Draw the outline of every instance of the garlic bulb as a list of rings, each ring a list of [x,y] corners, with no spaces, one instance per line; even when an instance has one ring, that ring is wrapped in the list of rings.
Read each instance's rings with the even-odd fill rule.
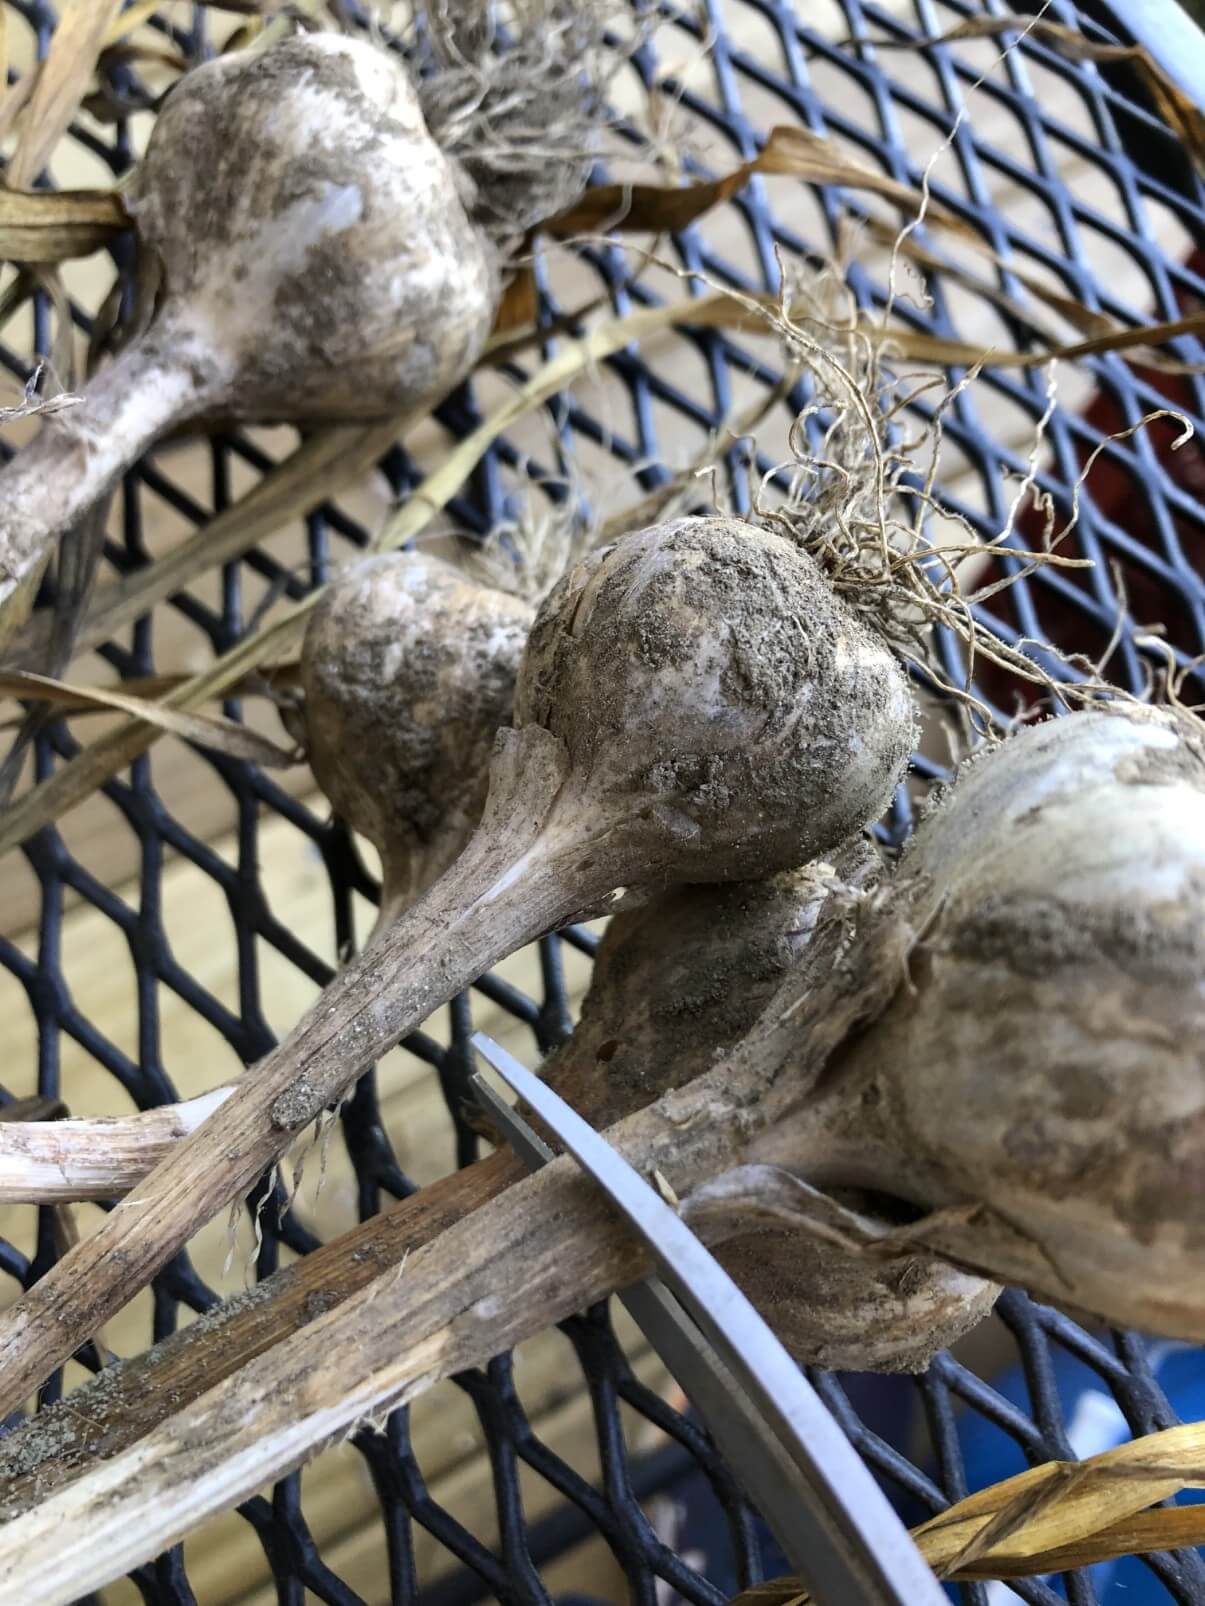
[[[640,910],[615,916],[604,935],[580,1019],[572,1037],[550,1057],[542,1074],[553,1087],[597,1128],[606,1128],[703,1073],[745,1035],[788,977],[807,972],[809,943],[818,921],[849,905],[848,920],[881,877],[878,855],[860,840],[836,854],[836,866],[812,866],[755,883],[682,887],[656,897]],[[799,1361],[835,1370],[922,1370],[938,1350],[955,1341],[990,1312],[999,1287],[920,1250],[885,1260],[798,1229],[761,1225],[716,1247],[716,1256]],[[894,1222],[881,1220],[884,1201],[859,1189],[843,1189],[839,1204],[889,1231]]]
[[[1049,1265],[1042,1287],[1050,1297],[1150,1331],[1205,1338],[1205,731],[1186,715],[1121,710],[1074,715],[1026,731],[970,764],[945,803],[920,828],[903,868],[918,890],[913,918],[925,936],[912,970],[917,992],[901,997],[853,1056],[862,1066],[877,1061],[877,1082],[915,1188],[927,1198],[982,1200],[988,1218],[1037,1247]]]
[[[159,298],[149,325],[83,389],[81,404],[48,420],[38,436],[0,475],[0,607],[20,592],[20,602],[3,610],[6,631],[21,621],[53,543],[156,439],[185,422],[215,418],[267,421],[385,417],[443,396],[469,371],[489,333],[500,288],[493,244],[465,215],[455,163],[429,137],[413,87],[399,59],[365,40],[335,34],[301,34],[264,49],[230,53],[188,72],[168,95],[125,201],[143,244],[162,270]]]
[[[1200,723],[1183,714],[1122,706],[1064,717],[1023,731],[974,759],[917,829],[894,885],[843,960],[850,988],[884,990],[871,1023],[835,1047],[817,1084],[795,1075],[793,1108],[782,1110],[758,1156],[815,1185],[866,1187],[938,1212],[923,1240],[960,1263],[1118,1324],[1199,1341],[1205,1336],[1205,751]],[[815,1059],[814,1029],[784,1036],[778,999],[736,1050],[785,1101],[794,1058]]]
[[[455,860],[479,823],[488,787],[489,760],[498,728],[510,723],[516,673],[535,610],[526,600],[471,580],[437,557],[407,551],[366,558],[335,579],[312,615],[302,649],[301,668],[310,761],[316,777],[338,814],[373,843],[381,856],[383,887],[377,930],[406,910]]]

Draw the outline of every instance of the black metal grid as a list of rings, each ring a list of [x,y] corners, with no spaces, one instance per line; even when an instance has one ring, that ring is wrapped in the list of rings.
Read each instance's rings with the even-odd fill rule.
[[[641,79],[674,90],[673,65],[692,41],[710,46],[709,87],[680,90],[681,105],[733,160],[753,155],[769,115],[846,139],[895,178],[919,179],[915,128],[926,125],[949,139],[955,166],[934,171],[933,194],[980,228],[1002,258],[1046,268],[1086,306],[1120,318],[1175,316],[1205,291],[1200,275],[1159,246],[1152,221],[1174,217],[1189,239],[1205,236],[1205,194],[1184,153],[1125,70],[1071,63],[1039,38],[1029,38],[980,85],[976,105],[1007,113],[1003,138],[958,112],[982,70],[982,53],[958,45],[890,54],[840,40],[934,35],[984,8],[958,0],[891,5],[707,0],[700,7],[655,7],[665,25],[633,57]],[[57,1097],[62,1039],[80,1044],[143,1109],[175,1096],[159,1047],[159,994],[168,988],[250,1063],[270,1047],[257,952],[263,943],[320,985],[330,968],[288,930],[257,880],[257,832],[271,815],[284,816],[321,855],[330,881],[338,946],[352,937],[352,893],[375,893],[346,835],[251,766],[203,754],[232,796],[238,849],[229,863],[161,803],[153,751],[105,790],[140,843],[138,886],[115,891],[103,885],[50,829],[24,850],[41,886],[41,919],[33,942],[0,941],[0,958],[39,1024],[37,1092]],[[635,1379],[601,1307],[565,1323],[593,1403],[602,1485],[593,1488],[541,1442],[525,1417],[508,1356],[457,1380],[478,1412],[492,1458],[500,1544],[486,1544],[435,1502],[411,1443],[406,1411],[357,1438],[381,1506],[379,1600],[542,1602],[539,1567],[575,1538],[600,1533],[623,1567],[633,1600],[652,1603],[657,1579],[691,1602],[723,1597],[657,1536],[640,1502],[700,1466],[728,1521],[738,1578],[752,1580],[760,1567],[751,1514],[702,1433]],[[856,1444],[913,1518],[967,1492],[957,1428],[962,1412],[992,1420],[1031,1462],[1073,1454],[1054,1379],[1054,1357],[1069,1352],[1089,1365],[1137,1435],[1175,1420],[1137,1337],[1096,1336],[1012,1291],[999,1306],[1027,1379],[1028,1412],[948,1355],[915,1384],[925,1446],[906,1455],[857,1415],[850,1380],[817,1374],[815,1381]],[[1086,581],[1047,569],[1023,581],[985,622],[1007,638],[1063,639],[1070,618],[1078,647],[1109,638],[1122,605],[1116,577],[1142,592],[1145,619],[1165,618],[1181,665],[1205,649],[1205,524],[1188,475],[1173,473],[1158,439],[1144,433],[1106,448],[1112,499],[1087,489],[1077,535],[1080,552],[1098,560]],[[650,490],[670,474],[657,440],[671,412],[706,430],[729,412],[736,376],[774,381],[764,363],[720,332],[683,335],[705,364],[711,394],[676,388],[672,365],[651,372],[633,350],[608,364],[630,401],[630,419],[604,421],[565,397],[548,410],[565,448],[592,441]],[[218,605],[196,590],[169,602],[220,652],[238,639],[263,582],[299,596],[365,543],[371,532],[334,504],[306,517],[306,560],[299,570],[265,548],[223,569]],[[1024,451],[1003,443],[983,417],[991,393],[1032,422],[1046,406],[1040,373],[991,370],[958,400],[945,426],[968,471],[945,499],[986,536],[1000,528],[1008,505],[1005,475],[1025,472]],[[126,938],[137,979],[138,1054],[126,1054],[76,1008],[62,946],[64,903],[70,894],[99,910]],[[192,862],[221,888],[232,914],[238,965],[238,1008],[222,1002],[174,959],[161,899],[163,868],[174,855]],[[148,562],[142,514],[149,493],[196,525],[227,504],[236,470],[266,471],[274,458],[246,437],[212,437],[212,504],[207,509],[175,482],[170,451],[151,456],[125,481],[103,562],[111,574]],[[1038,479],[1063,511],[1087,451],[1168,399],[1158,377],[1108,356],[1090,364],[1110,421],[1059,408],[1049,424],[1050,460]],[[268,1555],[282,1604],[310,1597],[341,1606],[361,1600],[324,1561],[306,1523],[303,1477],[297,1474],[242,1509]],[[755,272],[741,271],[698,225],[673,241],[681,265],[754,289],[777,282],[773,253],[824,250],[755,179],[735,202],[752,246]],[[361,1217],[414,1190],[391,1148],[370,1074],[341,1113],[341,1135],[355,1168]],[[569,1025],[561,945],[590,946],[587,934],[573,930],[542,943],[543,997],[526,998],[495,977],[477,989],[525,1022],[545,1050]],[[466,997],[405,1046],[439,1073],[462,1165],[476,1155],[476,1137],[457,1121],[473,1002]],[[517,488],[543,472],[504,438],[449,510],[462,529],[483,532],[514,511]],[[152,1338],[172,1331],[182,1306],[203,1311],[217,1298],[182,1254],[156,1279]],[[303,1255],[317,1240],[296,1213],[267,1211],[255,1269],[261,1278],[277,1267],[282,1247]],[[132,160],[126,119],[80,119],[71,135],[118,175]],[[49,1212],[41,1211],[32,1255],[0,1242],[0,1267],[14,1290],[37,1279],[57,1253]],[[650,298],[617,248],[584,252],[620,313]],[[1168,1600],[1205,1602],[1205,1568],[1197,1554],[1149,1558]],[[155,669],[157,619],[147,618],[100,653],[124,677]],[[147,1603],[194,1599],[176,1551],[133,1575]],[[27,345],[0,349],[0,363],[21,379],[51,346],[51,304],[36,295]],[[526,1522],[516,1473],[522,1462],[565,1496],[562,1513],[534,1526]],[[160,28],[191,59],[210,48],[206,10],[172,7]],[[642,1462],[630,1460],[619,1419],[620,1400],[663,1430],[668,1447]],[[413,1553],[416,1526],[435,1536],[461,1566],[425,1589]],[[1012,1586],[1025,1602],[1096,1601],[1091,1581],[1082,1576]],[[1140,268],[1141,300],[1119,300],[1100,264],[1103,241]],[[1127,627],[1111,668],[1121,683],[1140,690],[1151,658]],[[958,315],[939,277],[929,310],[904,309],[920,328],[957,335]],[[1059,177],[1066,152],[1108,181],[1108,210]],[[68,729],[54,723],[36,741],[38,777],[78,749]],[[1055,0],[1046,15],[1101,39],[1103,8]],[[114,66],[108,84],[111,107],[137,112],[147,97],[129,66]],[[480,419],[471,386],[438,410],[444,428],[459,435]],[[400,446],[381,465],[393,495],[404,499],[421,469]],[[1041,203],[1040,228],[994,203],[1000,181]],[[55,13],[43,0],[8,0],[47,48]],[[819,216],[831,232],[858,199],[822,191]],[[852,282],[864,305],[882,305],[884,286],[871,269],[857,269]],[[1205,389],[1194,379],[1178,382],[1177,406],[1205,417]],[[742,450],[734,447],[726,466],[735,503],[745,497]],[[744,45],[751,22],[775,43],[775,64]],[[1067,84],[1082,115],[1066,122],[1048,88]],[[539,263],[546,314],[559,313],[554,271]],[[1179,72],[1205,89],[1205,45]],[[902,791],[888,828],[906,833],[911,811]],[[1021,305],[1026,293],[1006,266],[996,282]],[[1034,337],[1021,315],[1005,321],[1018,345]],[[972,1584],[960,1598],[986,1606],[987,1590]],[[130,241],[114,249],[119,268],[130,267]],[[1201,351],[1183,340],[1170,349],[1191,360]],[[94,309],[71,307],[85,332]]]

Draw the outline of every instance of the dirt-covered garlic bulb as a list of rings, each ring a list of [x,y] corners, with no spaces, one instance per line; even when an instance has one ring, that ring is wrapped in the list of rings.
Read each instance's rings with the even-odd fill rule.
[[[428,134],[414,88],[399,57],[364,39],[319,32],[220,57],[189,72],[167,96],[125,201],[143,245],[162,269],[159,299],[148,327],[85,387],[80,405],[47,420],[38,438],[0,476],[0,605],[23,587],[28,601],[51,544],[156,439],[182,422],[216,417],[275,421],[389,416],[445,394],[470,370],[489,332],[501,283],[495,247],[465,213],[456,166]],[[10,629],[21,609],[6,609]]]
[[[914,1189],[934,1199],[983,1201],[986,1221],[1036,1247],[1047,1268],[1042,1291],[1057,1300],[1151,1331],[1205,1338],[1205,729],[1188,715],[1119,708],[1062,718],[1023,732],[969,764],[945,802],[920,827],[902,869],[918,889],[913,918],[925,935],[910,970],[916,990],[901,992],[890,1011],[853,1053],[859,1066],[871,1067]]]
[[[807,947],[819,915],[846,902],[851,911],[880,879],[881,863],[871,846],[859,840],[836,855],[836,863],[781,874],[762,883],[680,887],[610,921],[574,1035],[545,1063],[544,1079],[601,1130],[697,1077],[744,1036],[789,975],[807,966]],[[714,1253],[794,1355],[806,1363],[847,1370],[921,1371],[938,1350],[962,1336],[991,1311],[999,1287],[921,1251],[879,1259],[796,1229],[764,1227],[719,1245]],[[882,1198],[848,1187],[837,1194],[840,1204],[891,1229]]]
[[[810,557],[782,538],[728,518],[687,518],[641,531],[586,556],[553,590],[534,627],[516,694],[516,726],[544,728],[564,746],[575,788],[625,816],[630,840],[648,845],[650,878],[697,881],[757,879],[824,854],[876,817],[888,803],[912,748],[915,714],[907,683],[889,650],[837,596]]]
[[[488,787],[489,760],[498,728],[510,724],[516,673],[535,610],[527,600],[473,581],[443,560],[417,551],[367,557],[334,580],[310,620],[300,657],[309,757],[315,776],[338,814],[377,847],[382,863],[382,898],[377,925],[379,930],[414,902],[455,860],[479,823]]]
[[[728,1058],[729,1075],[744,1086],[752,1077],[777,1106],[752,1158],[826,1188],[863,1186],[933,1211],[922,1239],[961,1263],[1119,1325],[1205,1341],[1205,743],[1200,722],[1184,714],[1118,704],[1025,729],[972,760],[916,831],[890,892],[843,956],[842,996],[876,994],[868,1022],[838,1037],[816,1077],[816,1014],[783,1036],[791,983]]]
[[[852,616],[810,559],[788,542],[737,520],[683,519],[634,533],[582,561],[554,588],[539,611],[516,684],[515,727],[498,733],[483,821],[459,858],[421,900],[343,969],[288,1036],[207,1120],[132,1191],[129,1204],[67,1255],[0,1320],[0,1389],[25,1393],[81,1341],[75,1330],[108,1319],[206,1220],[244,1190],[369,1064],[493,964],[537,936],[609,901],[619,888],[654,889],[672,882],[757,879],[831,852],[887,806],[911,751],[914,717],[907,681],[888,649]],[[73,1301],[85,1281],[89,1292],[86,1315]]]

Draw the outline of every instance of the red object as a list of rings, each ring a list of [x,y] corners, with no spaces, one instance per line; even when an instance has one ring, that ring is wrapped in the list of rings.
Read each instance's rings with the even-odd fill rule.
[[[1130,618],[1141,624],[1164,625],[1168,641],[1192,658],[1203,650],[1181,597],[1143,566],[1113,550],[1109,560],[1117,566],[1125,590]],[[1088,473],[1082,491],[1097,510],[1141,544],[1160,550],[1142,481],[1135,470],[1102,453]],[[1095,661],[1104,653],[1112,631],[1046,586],[1036,585],[1030,591],[1045,639],[1067,653],[1081,653]],[[1189,495],[1205,505],[1205,441],[1196,434],[1177,451],[1170,449],[1183,427],[1173,419],[1159,419],[1144,428],[1165,472]],[[998,706],[1010,712],[1019,697],[1027,707],[1038,701],[1039,689],[987,664],[978,677],[981,687]],[[1189,379],[1135,365],[1135,373],[1167,399],[1168,406],[1191,412],[1193,403]],[[1172,516],[1183,553],[1198,574],[1205,578],[1205,511],[1199,520]],[[1127,424],[1116,401],[1106,391],[1099,391],[1081,416],[1092,429],[1105,436],[1120,431]],[[1017,531],[1029,544],[1041,542],[1046,516],[1034,501],[1018,516]],[[1074,530],[1058,549],[1066,557],[1086,557]],[[1200,299],[1183,292],[1178,299],[1182,316],[1202,309]],[[1205,248],[1199,248],[1189,259],[1187,267],[1198,276],[1205,276]],[[1016,626],[1006,591],[990,604]],[[1066,578],[1086,588],[1086,571],[1066,570]],[[1001,577],[1002,567],[994,563],[983,577],[985,581]],[[1080,464],[1086,463],[1092,447],[1085,445],[1080,452]]]

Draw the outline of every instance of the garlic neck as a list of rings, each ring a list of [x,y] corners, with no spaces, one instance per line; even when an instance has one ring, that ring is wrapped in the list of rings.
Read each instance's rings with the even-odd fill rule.
[[[154,441],[184,420],[207,413],[219,405],[226,387],[223,366],[185,319],[165,308],[146,332],[98,372],[82,390],[80,403],[46,420],[39,434],[0,475],[0,607],[4,608],[0,647],[26,614],[56,540],[105,494]],[[18,594],[25,604],[6,606]]]

